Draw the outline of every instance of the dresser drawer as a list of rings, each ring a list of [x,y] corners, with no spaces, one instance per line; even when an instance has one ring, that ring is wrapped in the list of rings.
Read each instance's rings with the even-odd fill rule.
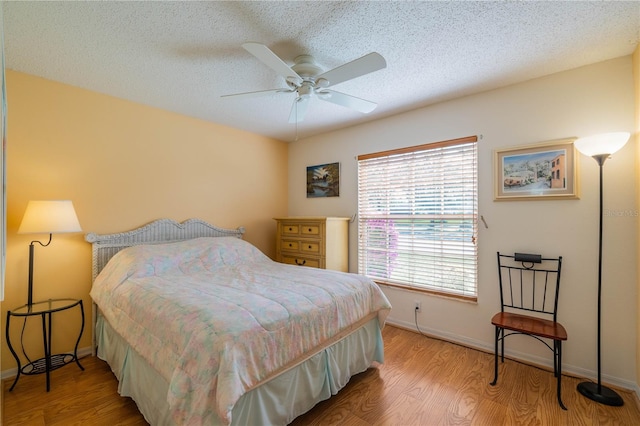
[[[300,241],[300,251],[304,253],[319,254],[320,254],[321,250],[320,248],[321,246],[319,241]]]
[[[306,236],[319,236],[320,234],[320,226],[315,224],[311,225],[306,225],[302,224],[300,228],[301,232],[301,235]]]
[[[299,224],[291,224],[283,223],[282,226],[282,234],[285,235],[297,235],[300,233],[300,229]]]
[[[282,263],[294,265],[304,266],[316,268],[321,268],[321,264],[320,259],[311,258],[305,257],[300,257],[288,256],[284,255],[282,258]]]
[[[298,252],[300,248],[300,246],[299,241],[295,240],[287,240],[283,239],[281,242],[280,246],[282,251],[289,251]]]

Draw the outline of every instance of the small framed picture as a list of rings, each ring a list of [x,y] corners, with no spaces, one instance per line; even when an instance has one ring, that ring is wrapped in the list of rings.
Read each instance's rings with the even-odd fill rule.
[[[578,157],[573,143],[575,138],[545,142],[532,145],[494,150],[494,200],[538,200],[561,199],[579,199],[578,164]]]
[[[334,197],[339,196],[340,184],[340,163],[334,163],[324,164],[307,167],[307,198]]]

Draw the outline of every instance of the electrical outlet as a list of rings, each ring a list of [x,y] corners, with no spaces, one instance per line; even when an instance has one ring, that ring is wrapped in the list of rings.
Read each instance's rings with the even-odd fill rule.
[[[414,302],[415,306],[414,308],[415,312],[421,312],[421,303],[420,301],[416,301]]]

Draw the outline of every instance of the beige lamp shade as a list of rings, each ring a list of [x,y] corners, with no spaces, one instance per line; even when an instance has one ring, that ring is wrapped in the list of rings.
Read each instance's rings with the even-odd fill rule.
[[[613,133],[605,133],[577,139],[574,143],[576,149],[585,155],[590,156],[612,154],[616,152],[624,146],[630,137],[630,133],[626,132],[615,132]]]
[[[18,231],[19,234],[44,234],[81,232],[82,231],[71,200],[48,200],[46,201],[29,201],[25,213]]]

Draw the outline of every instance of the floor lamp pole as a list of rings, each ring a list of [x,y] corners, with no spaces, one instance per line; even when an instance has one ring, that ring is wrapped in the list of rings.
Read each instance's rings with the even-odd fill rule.
[[[599,202],[600,206],[599,231],[599,254],[598,277],[597,336],[597,383],[589,382],[583,382],[577,385],[577,389],[581,394],[590,399],[603,404],[613,406],[623,406],[623,399],[614,390],[602,385],[601,380],[601,321],[602,267],[602,261],[603,253],[602,251],[603,239],[603,166],[605,161],[609,156],[609,154],[593,155],[593,157],[599,165]]]

